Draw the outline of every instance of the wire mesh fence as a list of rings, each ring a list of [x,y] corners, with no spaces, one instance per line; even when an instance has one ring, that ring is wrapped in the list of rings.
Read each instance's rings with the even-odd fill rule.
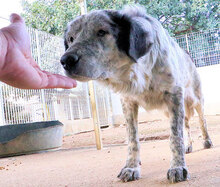
[[[91,118],[91,109],[88,90],[88,83],[78,83],[77,88],[68,90],[62,89],[29,90],[23,90],[11,87],[2,83],[0,85],[0,125],[26,123],[40,121],[60,120],[64,119],[74,122],[74,120],[86,119]],[[210,31],[193,33],[176,37],[176,40],[182,48],[190,53],[197,67],[199,67],[216,64],[220,64],[220,32],[218,28]],[[34,58],[42,69],[55,73],[63,74],[63,70],[59,62],[60,58],[64,52],[63,39],[28,27],[28,31],[30,35],[31,45],[31,51]],[[112,119],[110,94],[108,89],[95,84],[94,84],[97,108],[99,122],[101,126],[111,123]]]
[[[61,120],[66,120],[73,121],[74,126],[74,120],[78,120],[91,118],[91,112],[89,95],[87,83],[78,83],[77,88],[68,90],[62,89],[27,90],[25,90],[14,88],[3,83],[0,84],[0,102],[1,106],[0,113],[1,125],[10,124],[16,124],[40,121]],[[42,69],[54,73],[63,74],[63,69],[59,62],[61,57],[64,52],[63,39],[28,27],[31,43],[31,49],[32,55]],[[97,105],[98,117],[101,127],[111,123],[110,111],[109,90],[101,88],[97,85],[95,85],[95,92]]]
[[[199,67],[207,66],[211,65],[218,64],[220,63],[220,29],[218,28],[219,29],[210,30],[203,32],[196,32],[183,35],[176,37],[176,40],[182,48],[189,52],[189,53],[193,59],[196,66]]]

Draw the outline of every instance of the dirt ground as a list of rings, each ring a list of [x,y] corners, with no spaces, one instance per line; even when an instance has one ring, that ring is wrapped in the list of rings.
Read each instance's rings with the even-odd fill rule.
[[[124,126],[114,127],[102,129],[102,136],[104,148],[100,151],[95,150],[94,137],[94,132],[88,132],[64,137],[62,150],[37,154],[27,155],[0,159],[0,187],[52,187],[61,186],[65,187],[92,186],[98,187],[123,186],[142,186],[146,187],[157,186],[197,186],[201,187],[220,186],[220,116],[207,116],[208,129],[214,145],[213,148],[204,150],[202,146],[202,140],[197,117],[191,120],[192,127],[193,147],[193,152],[186,155],[187,165],[191,176],[190,180],[176,184],[170,185],[166,178],[166,173],[169,167],[170,156],[169,143],[168,139],[169,135],[169,124],[167,120],[159,121],[155,121],[143,123],[139,125],[140,138],[141,142],[141,159],[142,163],[141,168],[141,179],[137,181],[126,183],[120,182],[116,177],[118,173],[125,164],[127,148],[126,145],[126,131]]]

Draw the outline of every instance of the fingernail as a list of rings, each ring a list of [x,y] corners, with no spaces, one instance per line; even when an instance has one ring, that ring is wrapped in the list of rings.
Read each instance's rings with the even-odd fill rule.
[[[77,85],[77,83],[74,79],[73,86],[74,87],[78,86]]]
[[[77,85],[76,81],[74,80],[69,81],[68,84],[67,82],[65,87],[70,89],[76,87]]]

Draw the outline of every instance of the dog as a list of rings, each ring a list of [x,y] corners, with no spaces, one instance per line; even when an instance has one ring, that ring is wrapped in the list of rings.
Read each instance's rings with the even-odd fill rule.
[[[195,66],[190,57],[175,41],[162,26],[158,20],[146,14],[144,8],[139,6],[127,6],[120,11],[108,10],[99,10],[91,12],[89,14],[79,16],[69,23],[65,32],[64,43],[66,50],[60,60],[65,70],[66,75],[79,81],[84,81],[95,80],[109,87],[115,91],[121,94],[121,101],[124,115],[127,123],[128,143],[128,156],[125,166],[117,176],[124,182],[136,180],[140,178],[140,161],[138,129],[138,107],[141,106],[147,110],[156,109],[162,109],[171,119],[170,125],[171,129],[170,138],[170,147],[172,154],[170,168],[167,173],[168,180],[172,183],[183,181],[189,179],[189,173],[186,166],[185,157],[185,152],[188,153],[192,151],[192,142],[190,134],[189,119],[193,116],[195,108],[199,116],[199,121],[204,141],[204,148],[211,148],[212,142],[208,134],[203,109],[203,98],[201,90],[201,82]],[[184,148],[184,125],[186,130],[187,140]]]

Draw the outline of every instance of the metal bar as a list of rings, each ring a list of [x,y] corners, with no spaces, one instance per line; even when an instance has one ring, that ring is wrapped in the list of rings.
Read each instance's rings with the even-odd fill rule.
[[[10,21],[9,19],[4,17],[0,16],[1,19],[5,20]]]
[[[72,111],[73,110],[71,98],[69,95],[68,102],[69,100],[69,104],[70,114],[71,120],[75,120],[74,119]]]
[[[189,35],[185,34],[186,44],[187,50],[189,53],[189,47],[188,36]]]
[[[41,92],[42,101],[43,107],[44,117],[44,121],[47,121],[47,114],[46,107],[45,94],[44,89],[42,89]]]
[[[9,112],[9,119],[12,124],[14,123],[14,121],[12,117],[13,109],[12,103],[11,102],[7,102],[9,103],[9,108],[8,106]],[[11,96],[11,91],[12,87],[9,87],[9,90],[8,95],[10,99]]]
[[[5,93],[7,89],[5,83],[3,86],[3,96],[4,100],[3,98],[4,102],[4,106],[5,108],[3,109],[6,109],[5,112],[5,118],[6,120],[5,121],[7,125],[9,120],[8,121],[9,118],[9,114],[8,107],[6,108],[6,103],[7,99]]]
[[[86,83],[86,90],[85,88],[86,95],[85,93],[86,97],[86,106],[88,109],[88,117],[91,117],[91,109],[89,104],[90,102],[89,94],[88,83]]]
[[[5,125],[5,119],[4,104],[3,89],[1,88],[3,87],[2,83],[0,83],[0,126]]]
[[[18,121],[19,118],[18,117],[18,112],[17,107],[18,109],[17,105],[17,103],[15,106],[15,111],[13,112],[15,116],[15,117]],[[17,93],[17,89],[13,88],[15,89],[15,99],[16,103],[17,101],[19,97],[19,94]],[[17,122],[16,121],[16,123],[17,123]]]
[[[37,29],[35,33],[36,33],[36,39],[37,53],[38,65],[41,66],[41,62],[40,51],[39,34]],[[41,91],[42,102],[43,106],[44,118],[43,117],[44,121],[47,121],[47,114],[46,109],[45,94],[43,88]]]
[[[108,113],[108,124],[111,125],[113,124],[113,117],[112,104],[111,95],[109,91],[110,90],[105,91],[107,92],[107,99]]]

